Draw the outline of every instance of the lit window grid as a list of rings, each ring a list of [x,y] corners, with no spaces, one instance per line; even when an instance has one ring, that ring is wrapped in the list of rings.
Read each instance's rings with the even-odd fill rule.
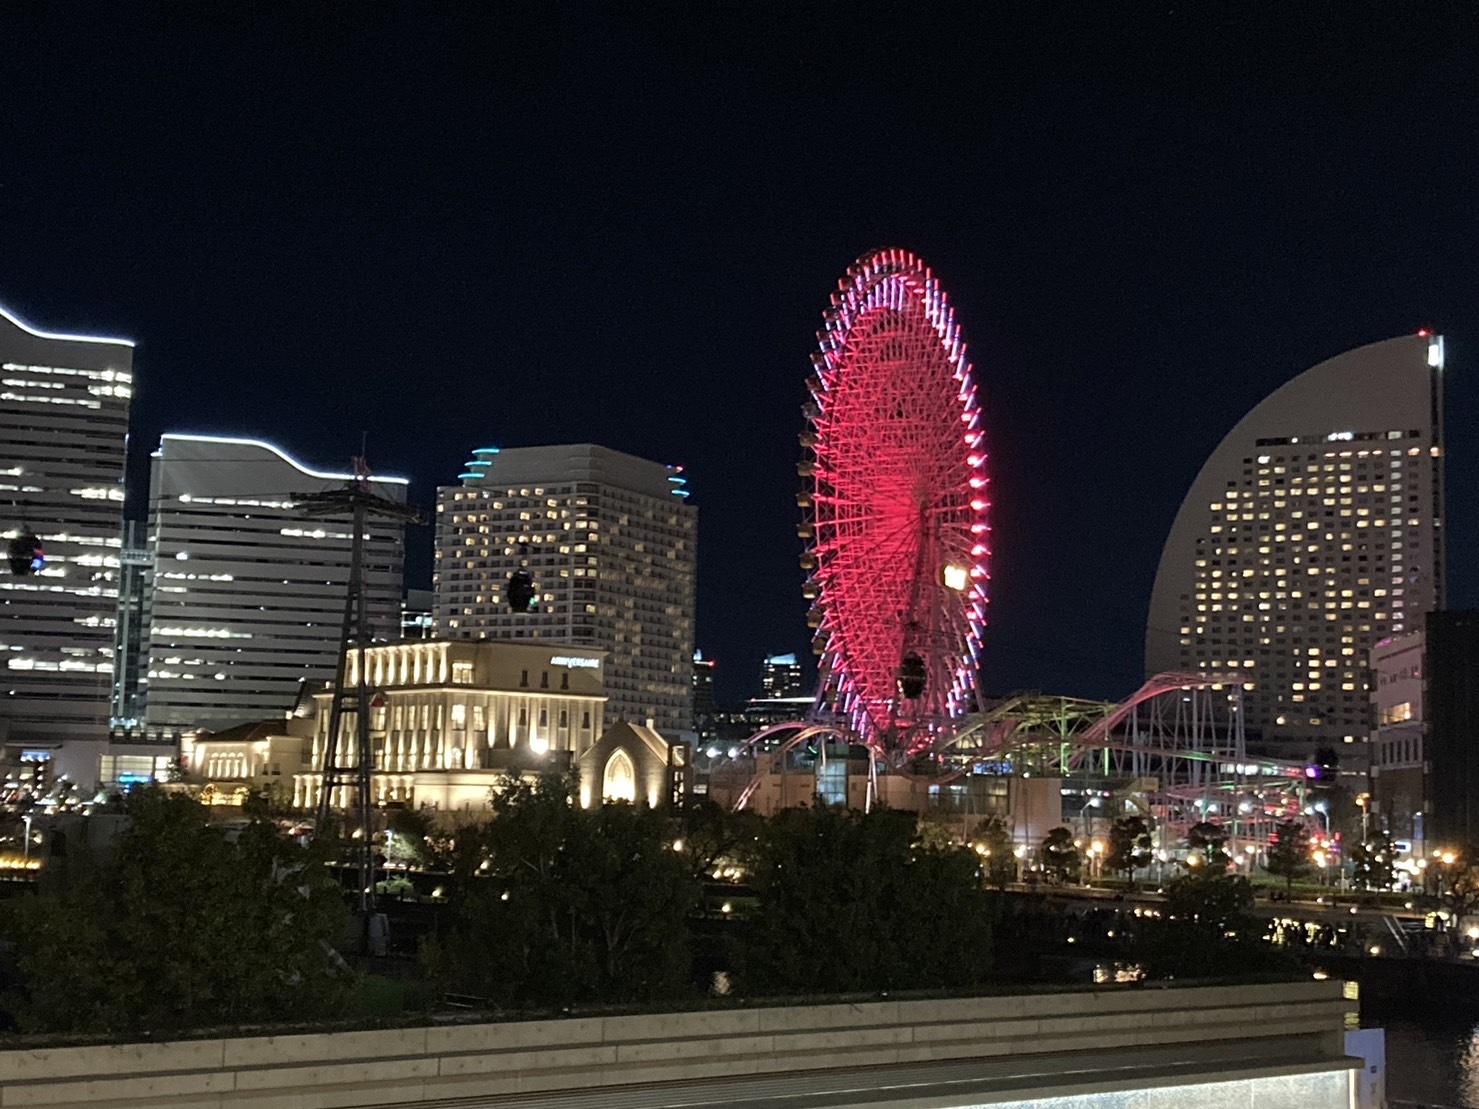
[[[607,719],[622,717],[642,724],[650,714],[659,730],[670,734],[691,728],[690,664],[695,636],[696,510],[669,497],[658,497],[598,483],[578,482],[515,488],[446,487],[439,491],[435,589],[438,634],[456,638],[547,638],[607,650]],[[536,611],[526,614],[509,613],[502,593],[509,573],[527,567],[538,588]]]
[[[1204,669],[1246,668],[1270,696],[1247,698],[1250,726],[1314,726],[1352,742],[1366,732],[1366,651],[1378,639],[1403,629],[1412,617],[1433,607],[1433,529],[1429,518],[1435,454],[1417,432],[1380,435],[1380,446],[1314,450],[1283,447],[1256,454],[1219,498],[1208,505],[1208,528],[1198,545],[1194,590],[1182,603],[1181,654],[1186,666]]]
[[[132,381],[127,344],[94,344],[86,350],[102,364],[78,366],[72,343],[57,342],[43,364],[34,357],[0,361],[0,499],[8,508],[0,522],[0,539],[9,541],[24,524],[38,534],[47,558],[43,571],[31,577],[0,576],[0,685],[13,738],[47,741],[95,737],[108,726],[120,568],[124,464]],[[22,341],[34,350],[35,338]]]

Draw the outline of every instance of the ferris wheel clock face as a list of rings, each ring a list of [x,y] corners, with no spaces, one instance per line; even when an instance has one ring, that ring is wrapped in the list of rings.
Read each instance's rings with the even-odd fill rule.
[[[801,533],[811,541],[804,558],[825,684],[834,706],[866,743],[887,754],[908,755],[927,749],[951,721],[976,708],[975,680],[987,603],[989,540],[986,453],[971,368],[949,303],[932,273],[911,253],[890,248],[865,255],[848,270],[825,316],[806,414],[811,423],[800,471],[807,481],[800,499],[809,514]]]

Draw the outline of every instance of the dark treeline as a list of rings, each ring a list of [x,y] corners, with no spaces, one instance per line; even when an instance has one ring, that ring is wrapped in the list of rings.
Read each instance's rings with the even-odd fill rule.
[[[1203,977],[1274,968],[1277,961],[1245,916],[1252,895],[1241,878],[1188,875],[1171,884],[1166,914],[1098,938],[1051,898],[1003,897],[994,858],[1011,858],[985,827],[973,849],[955,844],[912,814],[881,809],[865,814],[820,806],[787,810],[766,819],[701,803],[677,812],[612,804],[582,810],[573,777],[506,782],[485,821],[438,831],[425,813],[398,812],[391,821],[387,855],[447,876],[412,972],[428,1005],[447,995],[470,996],[489,1008],[544,1011],[576,1005],[680,1003],[710,994],[762,997],[915,990],[977,990],[997,981],[1065,980],[1064,956],[1110,955],[1138,960],[1154,976]],[[329,837],[306,848],[280,831],[267,806],[248,806],[246,826],[227,831],[208,822],[206,808],[183,794],[145,789],[125,801],[131,824],[107,859],[73,858],[38,891],[0,904],[0,1005],[8,1025],[24,1031],[132,1035],[270,1022],[309,1022],[352,1015],[359,976],[337,952],[351,933],[345,893],[333,877],[339,845]]]

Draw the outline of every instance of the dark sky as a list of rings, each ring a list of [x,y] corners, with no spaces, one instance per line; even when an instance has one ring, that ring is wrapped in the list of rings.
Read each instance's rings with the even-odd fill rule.
[[[874,245],[918,251],[941,276],[972,346],[992,453],[996,560],[985,686],[1121,696],[1139,684],[1145,613],[1159,550],[1181,498],[1218,439],[1266,393],[1313,363],[1359,344],[1434,325],[1448,335],[1452,600],[1479,604],[1475,549],[1479,343],[1475,25],[1431,19],[1443,6],[1389,6],[1288,4],[1265,20],[1248,5],[1111,5],[643,3],[6,5],[0,23],[0,301],[40,326],[124,334],[139,340],[133,449],[140,464],[163,430],[259,435],[318,465],[342,465],[367,431],[375,469],[413,477],[413,498],[428,506],[473,447],[590,440],[687,468],[701,516],[699,645],[720,662],[721,696],[750,695],[762,653],[808,648],[794,525],[799,407],[821,310],[850,260]],[[430,535],[412,535],[413,574],[429,581]]]

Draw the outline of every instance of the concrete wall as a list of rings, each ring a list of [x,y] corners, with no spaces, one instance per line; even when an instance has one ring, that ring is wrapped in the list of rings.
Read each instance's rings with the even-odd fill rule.
[[[1097,1052],[1107,1053],[1121,1069],[1142,1051],[1148,1059],[1194,1060],[1200,1047],[1210,1051],[1198,1080],[1205,1084],[1275,1075],[1349,1072],[1342,1062],[1343,1026],[1355,1003],[1344,1000],[1339,981],[1274,985],[1085,992],[1014,997],[868,1003],[612,1017],[80,1047],[19,1049],[0,1052],[0,1108],[81,1106],[288,1109],[415,1105],[438,1099],[489,1097],[720,1078],[738,1081],[803,1071],[821,1077],[829,1069],[993,1059],[1004,1074],[1037,1075],[1007,1103],[1040,1089],[1042,1096],[1063,1095],[1075,1080],[1065,1076]],[[1141,1088],[1119,1073],[1118,1088]],[[665,1104],[657,1093],[643,1104]]]

